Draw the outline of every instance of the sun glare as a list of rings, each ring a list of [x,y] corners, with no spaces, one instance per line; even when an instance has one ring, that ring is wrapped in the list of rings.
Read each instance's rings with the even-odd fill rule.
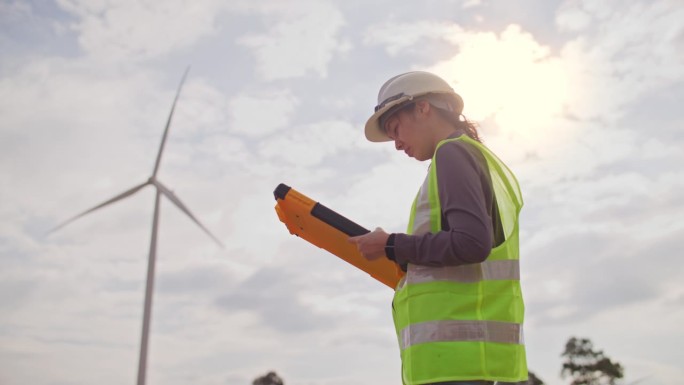
[[[568,76],[562,61],[557,57],[550,56],[549,49],[535,41],[532,35],[521,30],[519,26],[511,25],[499,37],[493,33],[466,33],[454,39],[461,47],[460,52],[452,58],[437,64],[431,70],[445,78],[463,98],[465,104],[464,115],[475,121],[489,120],[494,122],[499,133],[509,136],[520,136],[522,140],[529,141],[546,135],[553,119],[561,113],[568,96]]]

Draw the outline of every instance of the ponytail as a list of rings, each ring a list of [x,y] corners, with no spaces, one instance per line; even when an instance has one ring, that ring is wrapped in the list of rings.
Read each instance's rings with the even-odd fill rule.
[[[459,120],[458,120],[466,134],[468,136],[472,139],[482,144],[482,140],[479,135],[478,129],[478,124],[474,122],[470,121],[461,114]]]
[[[441,108],[434,108],[438,111],[439,115],[452,125],[455,129],[459,129],[463,131],[468,137],[482,144],[482,140],[479,135],[478,130],[478,124],[474,122],[468,120],[464,115],[445,110]]]

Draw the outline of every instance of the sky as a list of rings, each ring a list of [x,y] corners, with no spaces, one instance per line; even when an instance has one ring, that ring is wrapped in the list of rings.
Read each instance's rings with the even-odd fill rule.
[[[529,368],[550,385],[569,384],[560,374],[564,344],[571,336],[587,338],[626,368],[626,384],[675,385],[684,377],[684,267],[680,242],[684,239],[684,113],[684,4],[679,0],[618,1],[560,0],[363,1],[79,0],[31,1],[0,0],[0,385],[129,384],[135,383],[154,195],[151,187],[47,235],[59,223],[147,180],[152,173],[159,143],[180,78],[191,67],[179,98],[158,176],[224,245],[222,249],[168,200],[162,200],[147,384],[249,384],[256,377],[274,369],[289,385],[400,384],[400,360],[390,312],[392,290],[324,251],[290,235],[274,213],[273,189],[283,182],[366,227],[401,233],[405,228],[411,203],[429,167],[394,150],[393,144],[367,143],[362,132],[384,80],[408,70],[427,70],[444,77],[465,100],[464,116],[479,123],[484,143],[506,162],[519,179],[525,202],[521,219],[521,270],[526,307],[525,336]]]

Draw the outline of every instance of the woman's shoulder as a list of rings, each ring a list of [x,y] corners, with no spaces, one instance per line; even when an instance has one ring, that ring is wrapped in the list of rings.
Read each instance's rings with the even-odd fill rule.
[[[462,140],[449,140],[437,148],[435,157],[437,162],[441,160],[465,160],[479,162],[485,160],[479,149],[467,142]]]

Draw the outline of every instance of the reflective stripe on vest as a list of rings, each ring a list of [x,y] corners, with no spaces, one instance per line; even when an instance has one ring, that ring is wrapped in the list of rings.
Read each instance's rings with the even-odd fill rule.
[[[447,267],[431,267],[409,264],[406,275],[397,286],[393,304],[393,314],[402,360],[402,378],[406,385],[477,379],[491,381],[518,382],[528,378],[522,327],[524,309],[519,282],[520,272],[518,257],[518,214],[523,203],[515,177],[501,161],[484,146],[464,135],[458,138],[441,141],[436,148],[453,141],[462,141],[477,148],[483,154],[492,182],[492,189],[501,218],[505,241],[493,249],[484,263]],[[438,193],[436,163],[434,155],[430,170],[413,203],[407,233],[417,235],[441,231],[441,207]]]
[[[432,342],[467,341],[474,341],[491,342],[513,344],[523,344],[523,338],[521,325],[514,323],[491,321],[478,321],[449,320],[445,321],[424,322],[411,325],[405,328],[401,332],[401,350],[417,344]]]
[[[500,280],[520,280],[519,260],[489,260],[482,263],[437,268],[433,267],[414,265],[410,265],[411,273],[406,278],[402,284],[413,284],[438,281],[448,281],[464,283],[472,283],[481,281]]]

